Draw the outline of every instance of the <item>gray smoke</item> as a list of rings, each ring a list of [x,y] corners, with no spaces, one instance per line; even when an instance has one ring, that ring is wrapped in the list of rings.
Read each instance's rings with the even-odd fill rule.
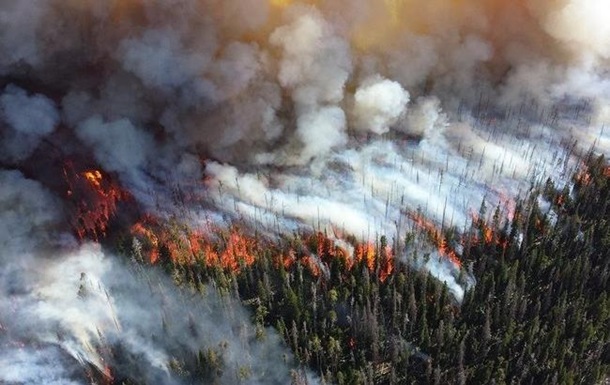
[[[60,119],[59,113],[54,103],[43,95],[36,95],[28,96],[25,90],[8,85],[0,97],[0,121],[4,120],[7,127],[3,136],[0,152],[2,160],[10,162],[18,162],[28,158],[43,138],[53,132]]]

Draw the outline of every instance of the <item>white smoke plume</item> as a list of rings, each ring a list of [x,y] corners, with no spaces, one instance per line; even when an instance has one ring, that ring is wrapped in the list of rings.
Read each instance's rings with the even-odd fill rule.
[[[318,12],[294,10],[294,20],[290,24],[277,28],[270,36],[270,44],[283,48],[282,56],[279,65],[278,79],[281,86],[290,92],[297,115],[296,126],[296,135],[298,146],[303,148],[298,158],[287,162],[301,164],[309,162],[313,158],[326,155],[333,148],[344,146],[347,142],[345,112],[336,105],[344,99],[344,88],[352,68],[351,58],[347,43],[334,33],[332,26],[328,24]]]
[[[2,233],[0,240],[3,246],[0,294],[0,368],[0,382],[25,384],[46,383],[68,384],[86,383],[85,371],[78,369],[83,364],[92,365],[102,373],[109,364],[118,371],[111,376],[126,376],[156,384],[185,384],[189,381],[171,366],[172,360],[190,355],[195,359],[200,349],[211,348],[216,350],[225,372],[221,377],[221,383],[232,384],[240,381],[240,369],[249,375],[242,379],[254,384],[286,384],[290,379],[290,361],[285,365],[279,364],[291,356],[281,345],[279,337],[273,330],[266,330],[263,338],[256,337],[254,327],[238,301],[230,296],[220,297],[213,287],[206,287],[203,300],[192,294],[180,292],[165,278],[153,271],[148,273],[135,265],[131,268],[104,254],[98,244],[79,245],[68,235],[61,235],[62,217],[56,209],[60,206],[43,187],[15,172],[3,171],[0,175],[3,187],[0,197]],[[127,368],[138,373],[123,372]]]
[[[367,79],[356,91],[354,97],[354,106],[353,110],[354,118],[354,128],[358,130],[367,131],[380,135],[387,133],[390,129],[405,112],[407,103],[409,102],[409,94],[402,87],[399,83],[385,79]]]
[[[609,12],[607,0],[474,1],[352,0],[323,1],[151,0],[4,0],[0,5],[0,212],[2,299],[2,343],[1,365],[22,368],[2,372],[6,382],[31,383],[44,375],[49,382],[82,382],[71,363],[80,359],[95,363],[79,330],[92,342],[99,338],[91,325],[104,324],[106,338],[121,342],[131,352],[158,352],[157,361],[148,356],[145,361],[165,381],[163,365],[167,344],[145,338],[133,319],[147,318],[148,310],[137,305],[142,298],[122,294],[133,291],[112,278],[131,274],[92,245],[81,249],[67,232],[71,192],[65,187],[66,161],[83,163],[82,169],[99,167],[111,174],[135,197],[139,210],[164,218],[178,211],[184,220],[197,227],[213,218],[223,224],[237,222],[271,236],[283,231],[322,229],[349,233],[366,242],[384,234],[398,246],[399,258],[444,280],[459,301],[470,282],[459,281],[460,268],[436,255],[414,262],[400,246],[406,232],[416,229],[412,213],[420,213],[440,227],[466,228],[484,198],[489,206],[499,205],[509,216],[515,196],[549,177],[563,184],[581,153],[590,149],[610,156],[609,68],[610,30],[604,18]],[[73,287],[80,284],[80,269],[112,294],[115,286],[121,295],[85,300],[74,298]],[[67,323],[57,309],[75,310],[75,323]],[[106,312],[112,302],[120,328]],[[96,311],[87,315],[81,306],[89,301]],[[31,324],[16,328],[16,319],[31,319]],[[63,269],[71,275],[64,281],[56,274]],[[157,292],[148,301],[163,302]],[[121,310],[135,303],[133,313]],[[253,356],[251,366],[263,365]]]

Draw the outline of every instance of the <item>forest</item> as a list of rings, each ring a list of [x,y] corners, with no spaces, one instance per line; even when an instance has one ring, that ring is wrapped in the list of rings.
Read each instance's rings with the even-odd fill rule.
[[[325,384],[601,384],[610,374],[610,169],[604,157],[591,156],[561,189],[550,180],[518,200],[514,212],[507,215],[500,207],[489,207],[483,202],[469,229],[444,228],[441,247],[459,250],[463,274],[469,273],[477,280],[459,303],[444,283],[399,261],[401,255],[409,254],[411,258],[435,258],[420,245],[438,242],[438,236],[424,230],[408,232],[400,242],[381,236],[375,244],[363,244],[348,236],[347,241],[355,250],[352,258],[322,231],[308,234],[281,235],[281,241],[267,242],[236,228],[220,232],[214,245],[196,246],[196,239],[178,224],[125,236],[117,246],[126,259],[137,265],[152,264],[166,272],[181,289],[204,297],[209,283],[224,297],[239,301],[249,308],[257,339],[265,339],[268,328],[273,326],[293,353],[298,370],[292,372],[292,384],[307,384],[306,370],[314,373]],[[226,383],[220,380],[231,368],[225,367],[222,346],[202,347],[195,355],[177,351],[168,366],[187,383]],[[235,382],[248,383],[249,368],[239,367]],[[115,370],[116,383],[138,384],[138,378],[121,377],[120,370]]]

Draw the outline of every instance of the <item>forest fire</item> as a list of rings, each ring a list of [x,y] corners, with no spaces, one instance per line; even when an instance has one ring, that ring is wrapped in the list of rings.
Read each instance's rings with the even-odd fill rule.
[[[242,267],[252,265],[255,261],[255,253],[261,250],[257,240],[247,236],[236,227],[223,231],[216,229],[208,235],[202,232],[191,230],[185,227],[164,225],[154,218],[149,216],[131,227],[131,234],[142,242],[142,247],[147,259],[152,265],[161,261],[165,261],[181,265],[191,265],[195,263],[203,263],[209,267],[219,267],[225,270],[238,273]],[[216,239],[212,239],[212,233]]]
[[[98,170],[94,170],[90,171],[86,171],[81,174],[83,176],[88,180],[90,184],[98,189],[100,189],[101,188],[102,176],[101,172]]]
[[[255,383],[275,385],[291,383],[600,383],[608,370],[603,336],[609,296],[599,297],[607,266],[603,246],[608,234],[608,163],[582,161],[585,153],[610,156],[610,29],[604,16],[610,14],[608,0],[429,0],[362,0],[357,2],[309,0],[67,0],[63,1],[7,0],[0,7],[0,242],[3,246],[0,293],[0,369],[0,383],[95,383],[100,384]],[[496,213],[486,212],[480,202],[498,206]]]
[[[593,178],[597,178],[598,177],[602,178],[606,178],[610,177],[610,166],[605,166],[600,168],[596,174],[591,174],[591,167],[585,163],[581,161],[577,171],[573,179],[577,186],[588,186],[593,182]]]
[[[406,212],[406,215],[413,221],[417,228],[425,233],[436,246],[440,255],[446,258],[454,264],[458,269],[461,268],[462,264],[457,253],[449,245],[445,236],[439,228],[431,221],[427,219],[420,213]]]
[[[112,373],[112,370],[110,366],[106,364],[104,367],[103,374],[105,378],[105,384],[110,385],[114,384],[114,377]]]
[[[317,232],[305,238],[305,243],[309,245],[323,263],[330,264],[335,259],[341,260],[346,271],[351,271],[356,264],[363,263],[370,272],[378,275],[381,281],[385,281],[394,270],[394,257],[391,245],[382,244],[376,247],[372,242],[358,242],[354,240],[349,242],[340,238],[332,239],[321,232]]]
[[[90,238],[96,240],[106,235],[109,222],[115,214],[119,202],[128,198],[129,194],[121,189],[119,185],[101,171],[96,169],[78,171],[76,166],[70,162],[66,162],[63,168],[64,178],[68,186],[66,194],[70,201],[74,206],[74,213],[71,220],[71,224],[79,239]]]
[[[355,258],[357,262],[365,261],[367,268],[372,272],[378,271],[379,277],[382,282],[386,280],[391,275],[394,270],[394,257],[392,248],[388,245],[381,245],[377,248],[371,242],[356,244],[355,253]]]
[[[227,270],[235,272],[239,272],[242,266],[251,266],[255,261],[254,252],[260,249],[255,239],[242,234],[237,228],[232,228],[224,238],[222,243],[223,247],[218,251],[209,240],[207,240],[202,236],[196,236],[192,237],[191,251],[202,253],[208,266],[219,266]],[[198,246],[193,248],[193,243]]]
[[[471,236],[470,241],[469,239],[470,244],[475,244],[482,243],[487,246],[495,245],[501,247],[504,251],[508,246],[508,240],[502,237],[498,233],[498,229],[490,224],[485,220],[479,216],[473,213],[471,213],[473,224],[473,228],[479,229],[480,237],[475,234]]]
[[[578,185],[585,186],[589,185],[591,182],[591,175],[589,171],[585,168],[581,168],[576,174],[575,177],[575,181],[576,181]]]
[[[340,260],[347,271],[351,271],[356,263],[363,263],[370,272],[378,275],[383,283],[394,271],[394,254],[390,245],[375,246],[371,243],[348,242],[332,239],[319,232],[303,236],[302,241],[306,248],[289,246],[283,250],[278,244],[264,241],[254,236],[248,235],[236,225],[226,229],[214,228],[207,231],[199,231],[175,224],[164,225],[158,219],[148,216],[131,227],[131,234],[140,241],[144,256],[149,263],[154,264],[165,261],[180,265],[190,265],[201,263],[210,268],[218,268],[238,274],[244,267],[248,267],[257,262],[257,256],[262,255],[265,250],[272,250],[278,264],[289,270],[299,264],[307,268],[313,276],[320,276],[322,269],[327,270],[329,264],[335,259]]]

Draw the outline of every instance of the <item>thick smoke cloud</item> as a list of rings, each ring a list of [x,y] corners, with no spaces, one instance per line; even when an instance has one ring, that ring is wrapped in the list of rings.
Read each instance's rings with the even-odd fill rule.
[[[393,124],[398,120],[404,112],[409,101],[409,94],[402,87],[399,83],[385,79],[369,79],[356,90],[354,97],[354,128],[358,130],[367,131],[380,135],[388,132]]]
[[[132,281],[130,271],[92,246],[80,248],[68,233],[67,204],[61,163],[67,160],[98,166],[121,182],[144,211],[164,218],[180,210],[181,217],[198,227],[212,218],[227,224],[237,221],[271,237],[282,231],[325,229],[330,234],[350,233],[364,241],[386,234],[398,247],[399,257],[445,281],[458,301],[470,283],[458,282],[459,268],[440,257],[413,260],[400,245],[406,231],[416,229],[412,213],[420,213],[441,227],[466,227],[483,200],[510,214],[514,196],[549,177],[561,185],[578,162],[577,155],[590,148],[610,156],[608,62],[610,54],[610,29],[604,18],[610,11],[605,0],[530,1],[370,0],[307,1],[125,0],[5,0],[0,6],[0,235],[2,242],[2,331],[2,362],[23,368],[4,373],[3,381],[36,382],[39,376],[68,384],[79,361],[101,365],[90,346],[98,344],[97,324],[105,337],[135,354],[149,352],[142,371],[167,380],[163,363],[175,345],[146,338],[146,329],[158,330],[158,323],[140,328],[132,321],[149,315],[138,303],[161,306],[163,294],[125,295],[141,289],[122,286],[118,278]],[[92,285],[88,299],[77,299],[81,271]],[[57,308],[75,310],[75,321],[67,322]],[[17,327],[13,319],[29,319],[32,323]],[[251,366],[263,365],[253,354]],[[185,326],[176,321],[176,336]],[[197,316],[206,319],[211,314],[202,310]],[[96,311],[85,314],[84,303]],[[185,314],[180,306],[170,311]],[[245,323],[243,313],[234,318]]]
[[[577,53],[591,55],[599,58],[606,59],[610,57],[610,27],[604,18],[610,11],[610,6],[607,2],[594,0],[583,0],[577,1],[573,0],[565,2],[562,7],[558,7],[554,9],[550,9],[543,22],[543,27],[550,35],[559,40]]]
[[[325,155],[333,148],[347,144],[345,112],[336,105],[344,99],[344,88],[352,67],[348,44],[334,33],[332,26],[326,22],[318,12],[310,11],[301,11],[296,8],[290,24],[278,28],[270,35],[270,43],[283,49],[279,64],[278,79],[281,86],[290,92],[297,116],[296,125],[297,144],[303,148],[297,159],[290,160],[286,163],[305,164],[315,157]]]
[[[233,384],[239,381],[239,369],[246,369],[249,383],[272,384],[286,384],[290,379],[289,361],[286,365],[281,364],[289,354],[273,330],[264,330],[264,338],[256,337],[257,332],[236,298],[218,296],[213,287],[205,287],[205,299],[175,290],[171,282],[154,271],[144,271],[140,265],[127,266],[104,254],[98,244],[79,245],[69,236],[61,233],[63,219],[59,210],[60,204],[38,183],[25,178],[17,172],[3,171],[0,175],[3,188],[0,195],[0,222],[2,230],[0,241],[3,246],[0,291],[0,365],[0,382],[26,384],[68,384],[87,383],[84,367],[91,365],[103,373],[107,364],[116,369],[112,376],[126,376],[156,384],[181,384],[189,381],[170,367],[171,359],[189,357],[193,361],[201,348],[217,349],[225,371],[220,383]]]
[[[13,86],[8,86],[0,97],[0,115],[8,127],[2,141],[2,159],[11,162],[17,162],[28,158],[42,139],[54,130],[60,119],[59,114],[54,103],[43,95],[28,96],[24,90]]]

